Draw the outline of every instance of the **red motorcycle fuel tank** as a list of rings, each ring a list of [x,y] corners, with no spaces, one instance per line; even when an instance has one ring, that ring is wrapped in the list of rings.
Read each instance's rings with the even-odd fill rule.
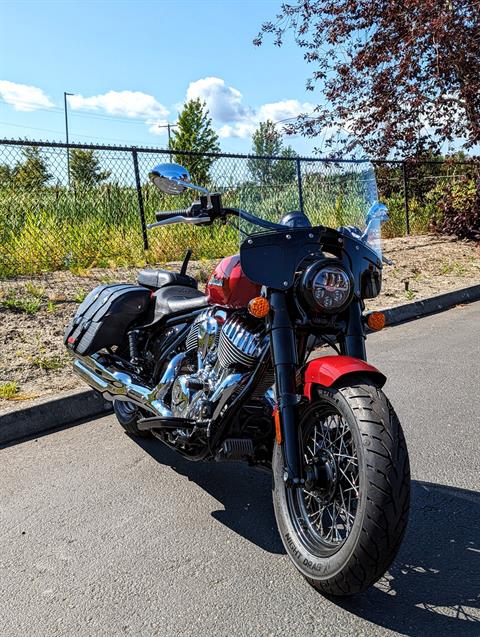
[[[239,255],[233,255],[222,259],[216,267],[209,280],[206,286],[206,293],[208,297],[208,302],[213,305],[220,305],[228,308],[237,309],[246,307],[251,299],[260,295],[261,286],[252,282],[246,277],[241,268]]]

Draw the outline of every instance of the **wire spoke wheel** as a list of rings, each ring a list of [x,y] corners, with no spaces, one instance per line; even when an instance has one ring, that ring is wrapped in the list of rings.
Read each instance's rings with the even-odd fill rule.
[[[358,505],[359,493],[359,468],[355,445],[349,426],[339,412],[314,410],[303,427],[303,451],[307,478],[305,488],[288,491],[288,505],[298,534],[307,549],[314,555],[323,556],[333,553],[345,542],[353,526]]]
[[[408,520],[410,481],[408,454],[401,426],[393,408],[381,389],[366,378],[357,377],[353,383],[330,388],[316,386],[309,404],[305,406],[299,421],[299,440],[303,463],[303,485],[291,486],[285,480],[285,460],[283,448],[278,443],[274,448],[272,462],[274,477],[273,505],[279,532],[288,555],[296,567],[313,586],[328,595],[350,595],[363,591],[385,573],[398,551]]]

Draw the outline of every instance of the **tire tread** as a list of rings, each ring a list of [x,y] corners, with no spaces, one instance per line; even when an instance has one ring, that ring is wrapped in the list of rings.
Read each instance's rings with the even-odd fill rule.
[[[333,578],[326,580],[307,578],[313,586],[325,594],[334,596],[355,594],[363,591],[377,581],[387,570],[393,561],[400,546],[407,526],[410,496],[410,473],[408,456],[405,439],[398,417],[382,390],[367,381],[352,386],[339,388],[357,419],[365,449],[367,478],[368,483],[366,509],[359,541],[349,560],[348,565]]]

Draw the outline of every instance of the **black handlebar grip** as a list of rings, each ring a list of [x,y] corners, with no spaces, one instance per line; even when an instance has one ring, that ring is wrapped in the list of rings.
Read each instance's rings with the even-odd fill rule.
[[[186,216],[186,215],[188,211],[180,209],[179,210],[167,211],[159,211],[155,212],[155,216],[157,221],[161,221],[173,218],[179,216]]]

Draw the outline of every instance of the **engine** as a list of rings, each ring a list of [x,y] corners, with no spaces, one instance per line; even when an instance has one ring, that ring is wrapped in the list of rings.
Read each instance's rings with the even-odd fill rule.
[[[174,417],[198,420],[209,420],[218,416],[227,406],[230,399],[241,386],[242,382],[255,365],[266,343],[265,329],[263,324],[256,324],[237,314],[229,315],[224,309],[212,308],[200,314],[192,326],[186,340],[186,353],[194,369],[193,373],[181,374],[176,377],[172,386],[171,401],[171,409]]]

